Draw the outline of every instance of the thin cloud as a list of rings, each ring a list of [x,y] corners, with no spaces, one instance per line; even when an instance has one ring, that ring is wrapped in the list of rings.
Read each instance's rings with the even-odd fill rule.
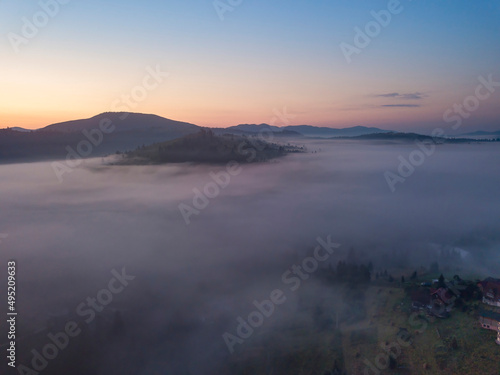
[[[427,95],[419,92],[411,93],[401,93],[393,92],[395,93],[378,94],[373,96],[378,97],[391,98],[395,99],[410,100],[420,100],[426,97],[427,97]]]
[[[386,105],[382,105],[379,107],[383,107],[385,108],[390,107],[388,108],[392,107],[396,108],[400,107],[405,108],[417,108],[422,106],[418,104],[388,104]]]

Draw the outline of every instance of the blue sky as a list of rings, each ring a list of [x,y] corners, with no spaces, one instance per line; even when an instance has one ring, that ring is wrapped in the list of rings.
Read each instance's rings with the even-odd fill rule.
[[[14,34],[22,36],[23,16],[30,21],[42,8],[39,1],[8,0],[0,2],[0,65],[3,73],[0,77],[0,126],[40,127],[52,122],[91,116],[111,109],[111,103],[135,87],[142,79],[148,66],[159,66],[170,74],[168,79],[131,110],[150,113],[207,126],[230,126],[238,123],[269,122],[275,109],[294,113],[293,123],[338,127],[361,125],[407,130],[429,131],[438,126],[447,127],[442,114],[455,103],[462,103],[478,86],[478,77],[492,75],[500,82],[500,1],[432,0],[400,1],[401,13],[392,15],[390,21],[348,64],[340,46],[341,42],[354,45],[355,26],[363,30],[373,18],[370,12],[387,10],[389,1],[282,1],[244,0],[220,19],[212,1],[149,1],[144,3],[128,1],[69,1],[31,38],[16,53],[9,39]],[[479,104],[456,132],[500,128],[500,113],[497,105],[500,95],[500,89]],[[420,93],[419,99],[404,99],[413,93]],[[400,93],[397,97],[379,96],[388,93]]]

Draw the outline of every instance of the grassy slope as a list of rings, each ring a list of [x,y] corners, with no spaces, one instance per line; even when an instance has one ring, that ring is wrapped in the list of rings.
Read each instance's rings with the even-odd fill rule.
[[[476,311],[465,313],[457,309],[453,310],[449,319],[438,319],[426,316],[422,313],[423,320],[410,323],[410,300],[396,281],[391,284],[382,282],[378,285],[372,284],[368,289],[366,295],[367,318],[352,325],[342,323],[339,330],[332,329],[318,330],[301,324],[267,334],[245,343],[244,351],[232,357],[231,365],[220,374],[273,374],[322,375],[333,368],[335,362],[345,367],[347,374],[358,375],[364,374],[365,360],[375,363],[378,355],[385,353],[381,346],[396,342],[400,328],[406,328],[412,336],[411,346],[403,347],[397,358],[397,368],[393,370],[387,369],[380,372],[382,374],[433,375],[498,375],[500,371],[500,347],[495,342],[496,334],[492,331],[485,330],[479,327]],[[452,340],[455,336],[458,344],[458,349],[452,349]]]
[[[413,336],[412,344],[408,347],[402,349],[401,353],[397,358],[399,369],[382,371],[385,373],[417,375],[421,374],[478,375],[497,375],[500,371],[500,347],[495,344],[496,332],[481,329],[475,312],[464,313],[457,309],[452,311],[451,319],[444,319],[426,318],[428,322],[427,327],[409,323],[409,315],[410,300],[406,297],[402,288],[371,286],[367,299],[368,307],[368,319],[363,323],[366,327],[373,325],[377,327],[377,338],[376,343],[371,342],[358,344],[344,340],[344,348],[346,367],[351,370],[351,374],[362,374],[365,367],[362,360],[366,358],[374,364],[376,356],[384,352],[380,344],[396,342],[399,327],[406,328]],[[451,345],[454,336],[458,343],[458,349],[453,349]],[[425,364],[429,365],[427,369],[423,368]]]

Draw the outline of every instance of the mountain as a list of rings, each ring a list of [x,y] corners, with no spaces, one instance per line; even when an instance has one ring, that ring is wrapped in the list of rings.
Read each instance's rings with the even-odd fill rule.
[[[413,133],[390,132],[388,133],[381,133],[367,134],[359,136],[353,137],[340,137],[342,138],[352,140],[367,140],[382,141],[405,142],[432,142],[437,144],[448,143],[456,143],[487,142],[491,141],[482,139],[460,138],[453,138],[435,137]],[[332,139],[338,139],[338,137],[333,137]]]
[[[280,157],[292,152],[305,152],[303,148],[289,145],[287,146],[268,142],[257,138],[230,134],[217,135],[210,129],[201,129],[198,133],[192,134],[173,140],[141,147],[133,151],[124,154],[122,158],[115,163],[119,164],[132,165],[174,163],[192,162],[197,163],[227,163],[231,161],[240,163],[251,162],[261,162]]]
[[[410,142],[421,141],[419,142],[430,141],[438,143],[442,143],[447,139],[441,138],[434,138],[430,136],[413,133],[393,132],[386,133],[380,133],[366,134],[353,137],[340,137],[345,138],[352,140],[366,140],[387,141]],[[339,138],[337,137],[332,137],[331,139]]]
[[[263,131],[271,131],[274,133],[292,132],[300,134],[307,137],[321,137],[325,138],[334,137],[350,137],[376,133],[387,133],[392,131],[371,127],[358,126],[340,129],[325,127],[319,127],[308,125],[294,125],[282,127],[273,126],[268,124],[239,124],[241,125],[234,126],[224,129],[227,132],[233,132],[237,134],[250,133],[257,133]]]
[[[500,136],[500,130],[498,131],[493,132],[481,131],[477,131],[463,134],[459,135],[462,137],[463,136]]]
[[[21,132],[27,133],[32,131],[33,130],[23,128],[21,127],[13,127],[9,129],[12,129],[10,130]]]
[[[32,131],[21,128],[0,129],[0,162],[18,162],[63,159],[76,152],[83,157],[96,157],[119,152],[126,152],[150,145],[169,141],[199,132],[201,128],[194,124],[172,120],[155,115],[123,112],[106,112],[90,118],[57,123]],[[270,141],[270,131],[275,139],[287,140],[304,137],[333,139],[338,138],[365,140],[379,140],[393,142],[424,140],[433,138],[415,134],[393,132],[377,128],[359,126],[340,129],[302,125],[279,127],[266,124],[241,124],[233,127],[212,129],[213,135],[243,136],[253,139],[260,132],[265,131],[262,138]],[[474,141],[473,139],[457,138],[447,140],[443,138],[435,141],[453,143]],[[490,138],[498,138],[497,133],[491,133]],[[484,136],[485,132],[476,132],[479,141],[478,133]]]
[[[97,129],[102,121],[111,121],[116,128],[113,132],[136,131],[148,131],[163,132],[163,131],[184,133],[192,131],[198,131],[199,127],[193,124],[172,120],[155,115],[149,114],[122,112],[106,112],[90,118],[70,121],[53,124],[40,129],[37,131],[52,131],[68,133],[79,132],[86,130]]]
[[[226,128],[225,129],[226,131],[230,131],[235,130],[243,132],[253,133],[257,133],[261,131],[268,130],[277,132],[281,132],[283,129],[279,127],[266,124],[241,124],[239,125]]]
[[[106,112],[88,119],[83,119],[53,124],[31,132],[22,132],[9,129],[0,129],[0,161],[4,162],[61,159],[68,155],[68,149],[77,150],[78,145],[91,142],[91,151],[87,157],[95,157],[109,154],[118,151],[122,152],[135,149],[139,146],[173,139],[197,132],[200,128],[193,124],[171,120],[155,115],[121,112]],[[112,132],[104,133],[100,130],[101,124],[108,125]],[[89,139],[89,134],[93,134],[94,139]]]
[[[389,130],[385,130],[373,127],[355,126],[356,127],[340,128],[340,129],[324,127],[318,127],[307,125],[298,125],[296,126],[286,126],[284,129],[295,131],[309,137],[351,137],[377,133],[387,133],[392,132]]]
[[[216,128],[212,129],[216,134],[221,135],[225,134],[244,135],[252,135],[261,134],[266,137],[272,133],[273,137],[284,138],[294,138],[303,137],[303,135],[299,132],[266,124],[242,124],[226,128]]]

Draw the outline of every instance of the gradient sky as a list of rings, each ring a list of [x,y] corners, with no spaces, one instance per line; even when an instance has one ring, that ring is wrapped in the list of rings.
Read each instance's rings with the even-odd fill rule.
[[[295,115],[289,123],[341,127],[360,125],[426,132],[439,126],[453,135],[452,124],[443,121],[443,114],[455,103],[462,103],[467,96],[473,95],[479,83],[478,77],[492,74],[495,81],[500,81],[500,0],[401,0],[402,9],[359,54],[352,55],[352,63],[348,64],[340,48],[342,42],[354,44],[355,26],[363,29],[373,18],[369,12],[387,9],[389,1],[347,0],[245,0],[220,19],[211,0],[169,0],[144,2],[121,0],[73,0],[60,7],[59,11],[16,53],[8,37],[15,33],[22,36],[23,16],[30,20],[42,9],[38,1],[3,0],[0,4],[0,127],[15,126],[38,128],[55,122],[88,117],[114,109],[112,104],[139,85],[147,74],[147,67],[159,67],[171,75],[129,111],[158,114],[165,117],[207,126],[229,126],[241,123],[271,123],[285,126],[285,121],[276,118],[276,111]],[[457,133],[479,130],[500,130],[500,87],[462,123]]]

